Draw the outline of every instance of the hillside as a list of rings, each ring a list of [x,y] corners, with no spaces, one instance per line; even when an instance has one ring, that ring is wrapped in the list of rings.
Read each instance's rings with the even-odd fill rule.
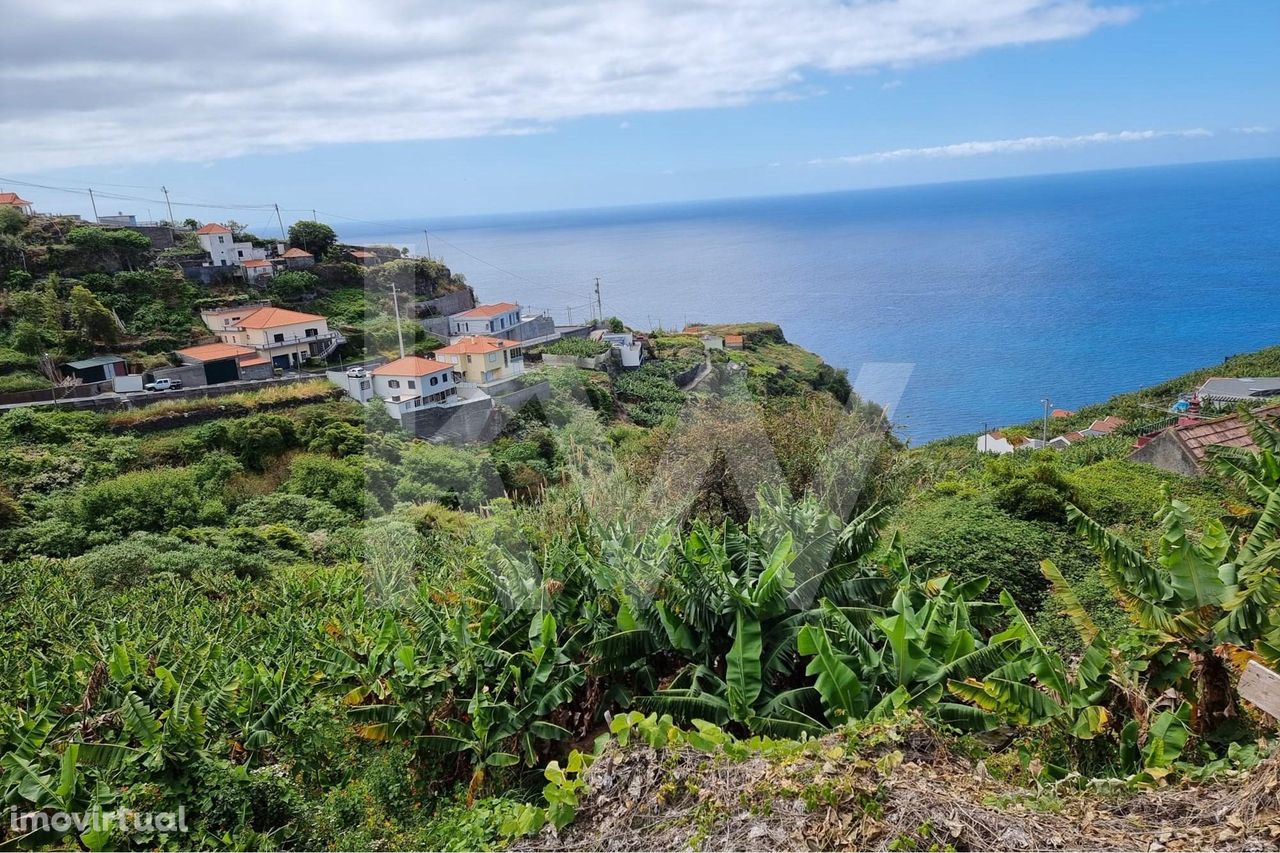
[[[980,457],[970,439],[906,448],[887,434],[882,411],[852,394],[845,373],[786,341],[778,326],[762,323],[649,333],[643,367],[535,364],[519,380],[548,387],[548,396],[504,413],[503,431],[490,444],[436,445],[405,433],[378,400],[358,405],[323,379],[137,404],[104,413],[31,405],[0,414],[0,702],[0,791],[23,814],[185,814],[189,833],[176,839],[135,824],[91,828],[0,825],[0,844],[17,848],[157,849],[840,848],[1275,847],[1275,722],[1235,692],[1245,661],[1280,665],[1280,425],[1253,423],[1260,451],[1222,457],[1209,477],[1181,478],[1124,461],[1125,437],[1092,439],[1067,450]],[[197,306],[221,295],[139,256],[132,271],[86,272],[82,255],[59,250],[43,278],[7,267],[0,338],[17,370],[36,369],[47,348],[62,355],[147,340],[154,359],[194,333]],[[317,305],[367,353],[392,347],[394,331],[361,289],[308,284],[279,303]],[[545,347],[575,358],[603,354],[586,340]],[[394,258],[359,275],[401,262],[446,287],[445,270]],[[1277,356],[1270,350],[1227,365],[1254,373]],[[1133,406],[1166,393],[1151,390],[1103,408]],[[706,333],[743,338],[706,347]]]

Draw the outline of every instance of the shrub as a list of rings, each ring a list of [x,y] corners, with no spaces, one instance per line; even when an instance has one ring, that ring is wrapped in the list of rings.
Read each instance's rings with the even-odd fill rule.
[[[158,469],[128,473],[84,488],[79,498],[79,519],[86,528],[124,534],[135,531],[163,531],[196,523],[207,495],[201,495],[193,469]]]
[[[541,352],[547,354],[589,358],[604,354],[610,350],[610,345],[603,341],[594,340],[587,338],[577,338],[563,337],[539,348]]]
[[[349,525],[353,520],[327,501],[299,494],[277,493],[253,498],[240,505],[234,515],[235,523],[243,525],[276,524],[288,524],[309,532],[322,529],[334,529]]]

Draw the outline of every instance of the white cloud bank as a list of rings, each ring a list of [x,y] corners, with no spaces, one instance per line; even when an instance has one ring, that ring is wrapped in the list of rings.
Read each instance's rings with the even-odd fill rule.
[[[585,116],[734,105],[804,91],[804,73],[847,73],[952,59],[988,49],[1072,38],[1133,18],[1134,9],[1093,0],[666,0],[517,0],[313,2],[309,0],[206,0],[197,4],[161,0],[5,0],[5,49],[0,52],[0,160],[9,171],[33,172],[62,166],[176,159],[196,161],[335,143],[443,138],[541,131],[561,120]]]
[[[1187,139],[1208,138],[1214,135],[1212,131],[1202,128],[1180,130],[1130,130],[1070,136],[1053,135],[966,142],[937,146],[897,149],[831,158],[809,160],[811,165],[880,163],[912,159],[962,158],[989,155],[1069,149],[1102,144],[1127,143],[1174,138]]]

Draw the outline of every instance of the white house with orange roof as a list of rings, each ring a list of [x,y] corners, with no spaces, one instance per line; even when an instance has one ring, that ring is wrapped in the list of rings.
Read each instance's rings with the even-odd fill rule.
[[[0,207],[9,207],[17,209],[23,214],[29,216],[33,214],[33,203],[24,199],[14,192],[0,192]]]
[[[315,265],[315,260],[314,255],[300,248],[293,247],[288,249],[279,256],[284,262],[286,268],[291,270],[308,268]]]
[[[449,363],[462,375],[461,381],[482,388],[488,385],[510,379],[524,373],[523,353],[519,345],[512,341],[487,336],[469,335],[460,338],[450,345],[436,350],[433,356],[439,361]]]
[[[203,250],[210,255],[212,265],[218,267],[237,267],[250,260],[266,260],[266,250],[254,247],[252,243],[244,241],[236,242],[231,230],[225,226],[217,223],[209,223],[197,230],[195,234]]]
[[[383,400],[389,413],[398,420],[407,412],[426,407],[448,405],[459,400],[458,376],[453,364],[417,356],[407,356],[395,360],[368,371],[372,382],[371,393]]]
[[[505,302],[493,304],[481,305],[449,317],[449,333],[451,337],[459,337],[471,335],[481,335],[499,337],[505,337],[502,333],[521,323],[519,304]]]
[[[251,283],[256,283],[264,279],[270,279],[273,275],[273,267],[270,261],[265,259],[250,259],[241,262],[240,267],[246,282]]]
[[[329,329],[326,317],[265,305],[213,309],[202,311],[202,318],[210,330],[224,343],[251,347],[270,360],[273,366],[285,369],[298,366],[310,358],[322,359],[331,354],[345,339],[338,333]]]

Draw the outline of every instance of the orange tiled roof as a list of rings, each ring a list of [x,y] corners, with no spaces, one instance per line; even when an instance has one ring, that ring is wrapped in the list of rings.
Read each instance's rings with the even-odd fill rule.
[[[512,342],[485,336],[468,336],[461,338],[458,342],[436,350],[436,354],[483,354],[509,348],[515,346]]]
[[[505,302],[493,304],[480,305],[454,316],[466,319],[483,319],[508,313],[519,308],[519,304]]]
[[[218,360],[256,354],[253,348],[244,346],[221,343],[201,345],[178,350],[176,354],[201,362]]]
[[[11,192],[0,193],[0,205],[18,206],[31,204],[31,202],[20,197],[17,193]]]
[[[744,343],[744,336],[740,334],[729,334],[724,336],[724,341],[727,343]]]
[[[281,257],[286,258],[293,258],[314,257],[312,254],[302,249],[294,247],[289,249],[282,254]]]
[[[1069,417],[1075,414],[1075,412],[1064,409],[1054,409],[1051,414],[1051,417],[1056,418],[1064,418]]]
[[[1248,426],[1236,413],[1222,418],[1197,422],[1170,428],[1177,439],[1198,463],[1205,459],[1208,448],[1212,446],[1227,446],[1254,450],[1258,449],[1249,432]],[[1253,414],[1257,417],[1280,417],[1280,405],[1254,410]]]
[[[281,308],[271,307],[264,307],[255,310],[235,323],[236,327],[248,329],[263,329],[309,322],[326,321],[323,316],[299,312]]]
[[[375,375],[414,376],[422,376],[442,371],[453,369],[453,365],[417,356],[406,356],[372,369],[371,373]]]
[[[243,358],[239,360],[240,366],[245,367],[271,363],[269,359],[263,356],[259,356],[254,358]]]
[[[352,250],[347,253],[353,258],[368,259],[377,257],[374,253],[362,250]]]
[[[254,268],[263,267],[268,267],[272,264],[267,260],[259,259],[252,259],[241,262],[241,266]]]
[[[198,235],[223,234],[233,233],[229,229],[224,226],[217,223],[210,223],[205,225],[195,232]]]

